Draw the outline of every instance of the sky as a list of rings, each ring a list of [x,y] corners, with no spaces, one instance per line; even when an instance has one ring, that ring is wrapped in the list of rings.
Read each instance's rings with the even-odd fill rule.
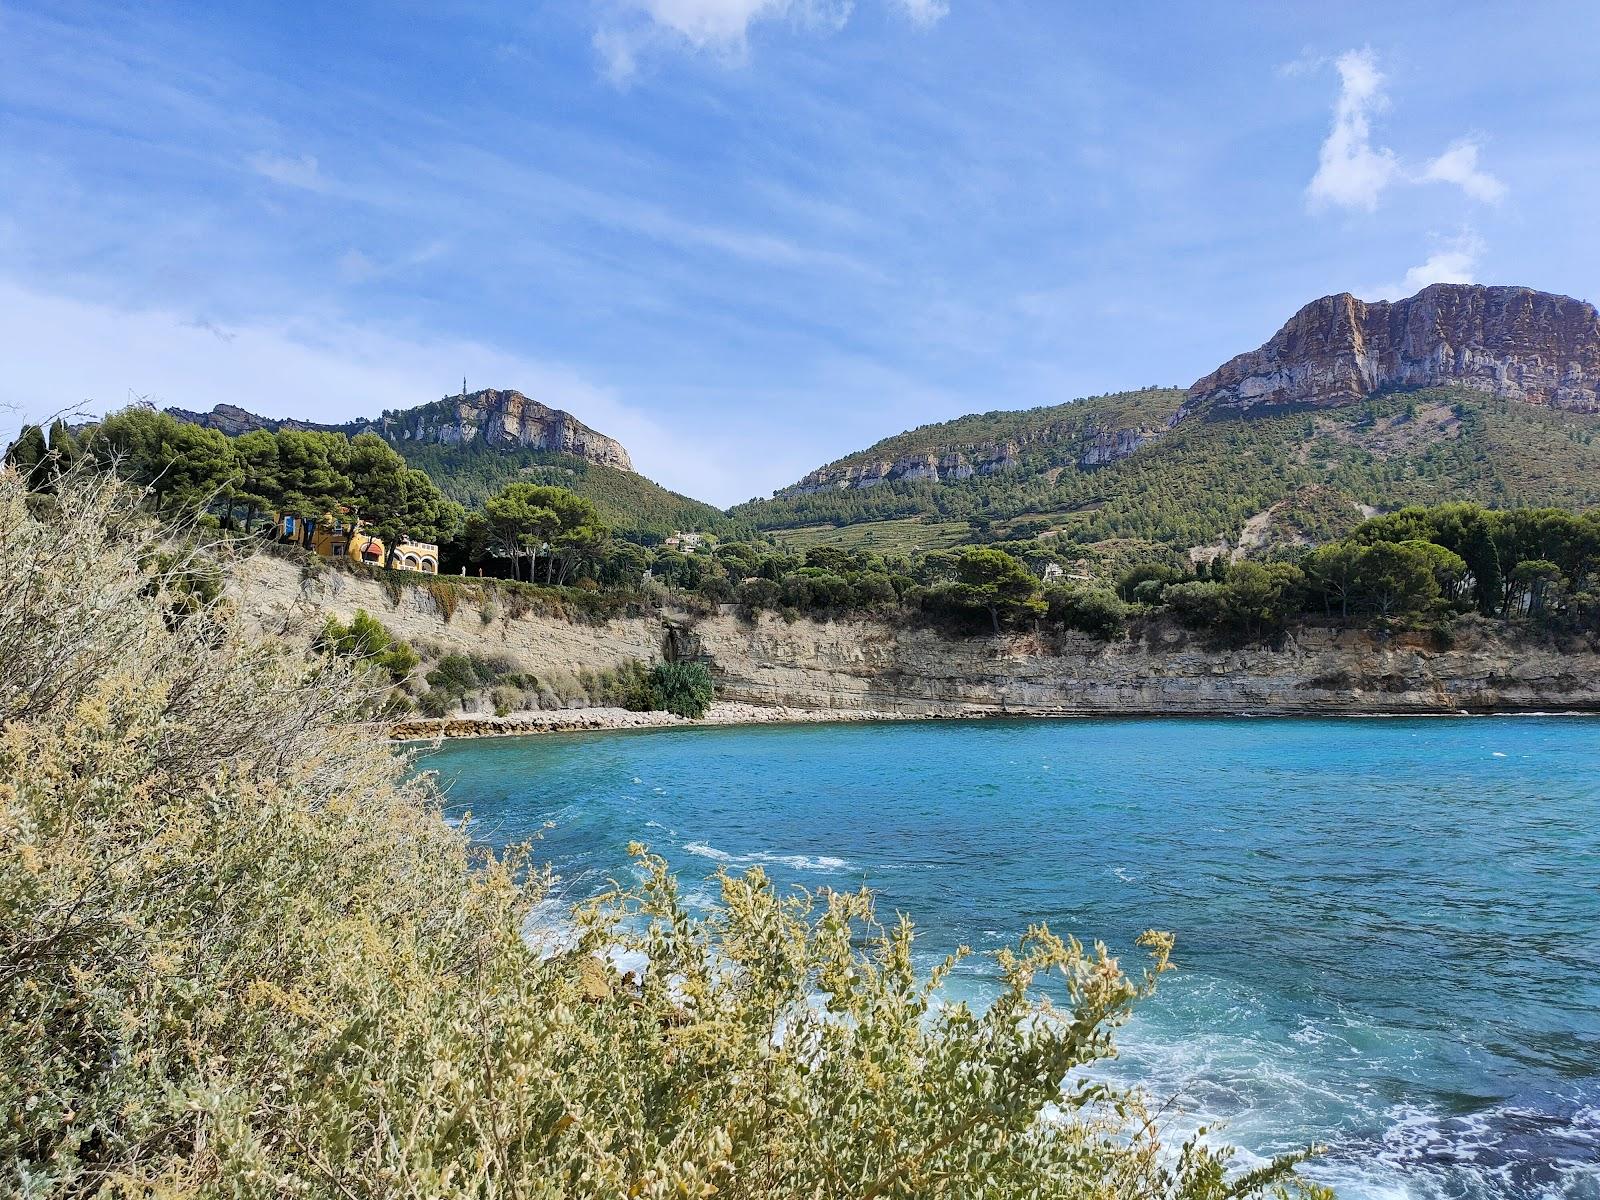
[[[61,411],[100,413],[139,400],[200,410],[225,401],[270,416],[342,421],[482,387],[516,388],[623,441],[644,475],[719,505],[767,494],[825,462],[921,423],[1157,384],[1183,386],[1269,337],[1300,305],[1332,292],[1396,299],[1436,280],[1511,283],[1600,300],[1599,4],[1437,2],[1094,4],[1060,0],[523,0],[60,4],[0,2],[0,429]]]

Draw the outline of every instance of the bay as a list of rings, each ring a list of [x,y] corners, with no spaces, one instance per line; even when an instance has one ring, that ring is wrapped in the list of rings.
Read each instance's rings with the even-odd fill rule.
[[[761,865],[784,886],[873,887],[884,910],[910,913],[929,963],[960,943],[975,949],[950,988],[980,1004],[994,983],[990,952],[1042,919],[1059,932],[1105,941],[1132,966],[1138,932],[1157,927],[1176,934],[1178,970],[1122,1033],[1114,1075],[1141,1082],[1168,1105],[1173,1129],[1222,1122],[1220,1138],[1261,1156],[1315,1142],[1329,1147],[1310,1173],[1348,1197],[1600,1197],[1600,720],[1572,716],[1444,719],[989,721],[763,727],[548,736],[449,743],[422,759],[446,787],[451,813],[473,812],[473,836],[499,846],[536,836],[572,900],[628,875],[627,843],[642,840],[674,864],[693,903],[710,903],[715,869]]]

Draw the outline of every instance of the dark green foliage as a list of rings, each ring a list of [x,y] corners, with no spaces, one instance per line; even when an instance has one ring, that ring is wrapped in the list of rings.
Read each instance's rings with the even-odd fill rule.
[[[97,462],[146,488],[153,508],[162,513],[209,512],[231,523],[242,513],[244,529],[254,528],[260,518],[281,514],[297,518],[298,541],[309,546],[316,524],[343,511],[364,522],[389,546],[408,537],[438,543],[450,538],[463,517],[459,506],[448,500],[424,473],[408,468],[404,459],[375,434],[359,434],[352,442],[342,433],[288,429],[250,432],[236,439],[147,408],[131,408],[109,416],[88,434],[84,450]],[[64,426],[54,436],[60,443],[58,462],[78,452]]]
[[[672,713],[690,719],[698,719],[705,714],[713,701],[713,685],[709,670],[700,662],[662,662],[652,668],[648,677],[648,687],[652,708]]]
[[[1458,502],[1429,508],[1413,507],[1367,521],[1353,531],[1350,540],[1361,544],[1423,542],[1443,548],[1462,560],[1457,583],[1441,578],[1441,589],[1449,600],[1468,599],[1484,615],[1516,616],[1536,606],[1544,610],[1557,598],[1547,580],[1539,584],[1537,601],[1530,595],[1543,567],[1516,575],[1522,562],[1553,564],[1560,577],[1557,591],[1576,596],[1592,591],[1600,579],[1600,513],[1577,514],[1556,508],[1495,510]]]
[[[111,415],[89,433],[86,453],[101,467],[115,467],[119,474],[145,488],[156,512],[177,514],[196,511],[218,502],[226,503],[241,480],[240,468],[226,435],[186,423],[152,409],[136,407]]]
[[[1169,564],[1156,562],[1138,565],[1122,575],[1117,584],[1117,594],[1124,602],[1157,603],[1167,586],[1184,579],[1183,572]]]
[[[347,626],[331,615],[314,645],[319,652],[367,662],[387,672],[393,682],[403,682],[419,664],[419,657],[409,644],[399,639],[385,626],[363,610],[358,610]]]
[[[1177,617],[1192,627],[1217,629],[1256,639],[1281,631],[1301,609],[1305,586],[1304,572],[1289,563],[1260,564],[1245,562],[1235,564],[1228,570],[1226,580],[1191,581],[1167,586],[1164,600]]]
[[[475,692],[483,682],[469,657],[458,654],[448,654],[442,658],[436,667],[427,674],[426,678],[431,690],[424,698],[424,711],[431,715],[444,715],[431,711],[439,705],[437,701],[429,702],[432,697],[443,698],[446,712],[450,706],[459,706],[468,694]]]
[[[1057,586],[1045,591],[1048,618],[1065,628],[1075,630],[1105,641],[1120,638],[1127,630],[1128,608],[1115,593],[1101,588],[1070,586]]]
[[[49,450],[44,429],[36,425],[24,425],[14,442],[6,449],[4,462],[19,472],[30,492],[38,492],[48,485],[48,474],[47,465]]]
[[[1442,547],[1420,539],[1403,541],[1341,542],[1320,547],[1305,558],[1305,567],[1312,594],[1321,598],[1323,612],[1342,616],[1361,615],[1415,619],[1434,610],[1444,597],[1456,593],[1468,571],[1461,557]]]
[[[1038,580],[1020,561],[1000,550],[981,547],[968,547],[957,553],[955,559],[954,582],[943,585],[942,592],[946,601],[954,606],[982,611],[988,613],[994,633],[1001,633],[1001,619],[1013,620],[1040,616],[1046,608],[1040,596]]]
[[[529,583],[534,581],[537,562],[543,559],[546,585],[563,584],[586,568],[597,566],[604,559],[611,532],[590,502],[565,488],[517,482],[486,500],[483,512],[467,519],[466,534],[470,551],[476,555],[488,554],[510,559],[520,579],[522,561],[528,562]]]
[[[1600,418],[1485,397],[1473,392],[1439,389],[1375,399],[1365,406],[1315,413],[1285,413],[1230,420],[1189,420],[1120,461],[1088,470],[1077,465],[1084,442],[1075,429],[1097,423],[1113,428],[1163,425],[1182,393],[1139,393],[1152,400],[1119,415],[1102,409],[1123,397],[1100,398],[1028,413],[991,414],[914,431],[844,461],[971,444],[962,422],[985,434],[1003,429],[1020,447],[1014,469],[941,484],[889,484],[753,502],[731,511],[762,529],[825,528],[919,519],[933,528],[962,520],[996,540],[1052,529],[1059,548],[1090,547],[1110,539],[1138,539],[1178,549],[1237,541],[1247,520],[1284,500],[1283,525],[1308,542],[1343,536],[1360,517],[1357,503],[1381,508],[1462,498],[1497,508],[1541,504],[1583,509],[1600,503]],[[1081,405],[1081,426],[1062,427],[1067,412]],[[1408,405],[1421,415],[1405,421]]]
[[[404,444],[402,451],[409,464],[426,472],[449,498],[474,509],[512,482],[525,482],[563,487],[592,502],[602,519],[624,538],[654,544],[679,531],[700,530],[731,538],[749,535],[750,525],[735,521],[716,508],[667,490],[639,475],[564,454],[524,448],[505,450],[474,444],[462,447]]]

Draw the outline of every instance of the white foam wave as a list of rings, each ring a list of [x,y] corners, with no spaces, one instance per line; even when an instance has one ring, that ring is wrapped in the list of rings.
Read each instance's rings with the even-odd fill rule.
[[[779,865],[802,871],[836,872],[848,869],[851,865],[847,859],[826,855],[777,854],[766,852],[755,852],[744,854],[733,854],[700,841],[683,842],[682,848],[685,852],[720,863],[734,866]]]

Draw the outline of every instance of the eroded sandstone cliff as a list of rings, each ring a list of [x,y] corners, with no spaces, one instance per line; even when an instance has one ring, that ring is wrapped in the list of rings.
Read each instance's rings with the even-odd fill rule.
[[[1325,297],[1305,306],[1261,348],[1237,356],[1194,384],[1173,423],[1195,413],[1244,413],[1260,407],[1303,406],[1330,407],[1357,402],[1380,390],[1455,385],[1518,401],[1583,412],[1600,412],[1600,313],[1589,303],[1519,287],[1437,284],[1401,301],[1366,303],[1347,293]]]
[[[260,556],[240,565],[230,584],[245,613],[263,630],[309,639],[330,613],[346,620],[364,608],[408,641],[433,651],[506,655],[528,673],[597,669],[672,655],[699,658],[712,669],[720,700],[842,713],[881,712],[927,716],[1099,714],[1319,714],[1426,713],[1551,710],[1600,711],[1600,652],[1588,645],[1563,647],[1536,641],[1506,642],[1484,626],[1469,625],[1451,648],[1439,648],[1423,635],[1383,638],[1359,631],[1306,628],[1279,647],[1217,648],[1174,626],[1150,625],[1131,641],[1105,644],[1080,636],[949,639],[928,629],[861,621],[786,621],[769,613],[750,621],[729,610],[704,618],[671,610],[591,625],[531,616],[512,618],[491,604],[491,619],[464,601],[447,621],[427,587],[401,587],[396,600],[373,578],[328,569],[303,579],[299,567]]]

